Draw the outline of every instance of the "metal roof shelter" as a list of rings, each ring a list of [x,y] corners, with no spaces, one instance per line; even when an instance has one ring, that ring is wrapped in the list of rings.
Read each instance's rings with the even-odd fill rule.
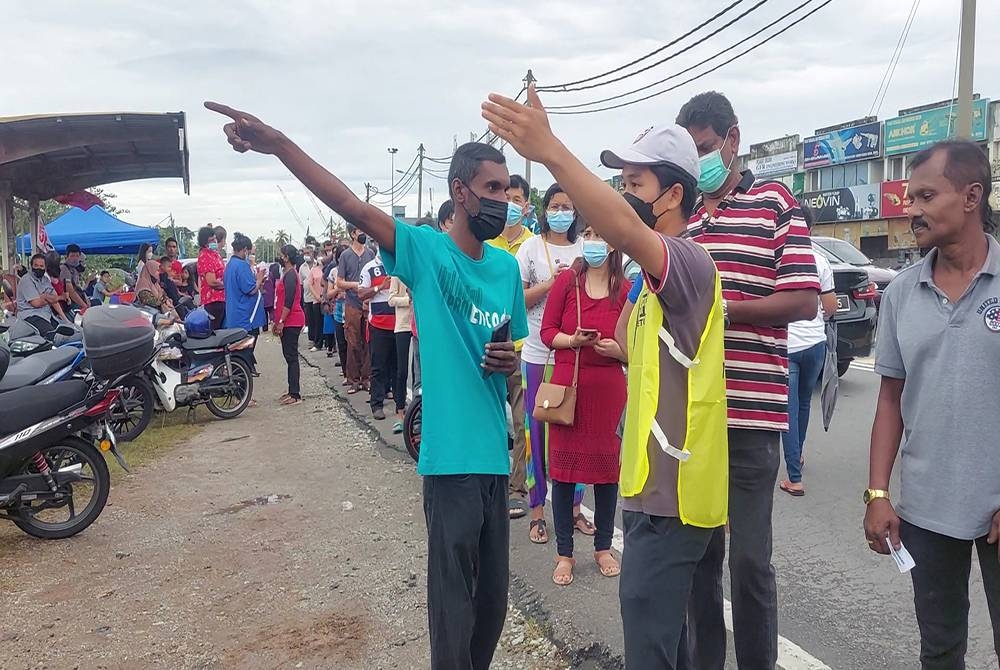
[[[0,245],[4,268],[12,267],[14,257],[13,196],[28,200],[32,221],[37,220],[38,202],[49,198],[100,185],[149,178],[181,178],[186,195],[190,192],[189,161],[185,113],[110,113],[49,115],[0,118]],[[33,242],[36,231],[33,225],[31,231]]]

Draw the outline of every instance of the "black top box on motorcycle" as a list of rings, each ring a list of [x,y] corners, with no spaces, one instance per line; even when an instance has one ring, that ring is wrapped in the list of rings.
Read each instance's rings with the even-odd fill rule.
[[[155,330],[148,317],[140,310],[129,305],[108,305],[88,308],[82,321],[84,348],[94,374],[103,378],[111,379],[137,370],[153,356],[155,344]]]

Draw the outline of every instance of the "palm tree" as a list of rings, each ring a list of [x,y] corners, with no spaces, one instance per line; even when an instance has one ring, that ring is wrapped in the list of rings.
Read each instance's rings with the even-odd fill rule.
[[[275,240],[276,245],[279,247],[289,243],[291,239],[289,234],[283,229],[279,229],[276,233]]]

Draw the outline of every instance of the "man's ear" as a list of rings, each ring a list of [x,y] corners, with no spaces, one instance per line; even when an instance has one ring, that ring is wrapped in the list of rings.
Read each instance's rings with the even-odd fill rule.
[[[983,185],[978,183],[972,183],[967,186],[965,191],[964,206],[964,211],[969,212],[973,211],[979,206],[983,199]]]

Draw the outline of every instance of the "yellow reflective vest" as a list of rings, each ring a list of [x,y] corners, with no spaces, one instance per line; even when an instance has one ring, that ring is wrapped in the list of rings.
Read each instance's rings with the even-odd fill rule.
[[[628,392],[622,446],[620,488],[624,498],[642,493],[650,471],[648,452],[649,440],[654,440],[666,455],[678,459],[677,499],[680,518],[684,524],[712,529],[726,524],[728,510],[728,432],[724,361],[724,321],[720,278],[716,272],[714,301],[694,359],[690,359],[678,349],[665,324],[663,309],[658,298],[645,284],[629,319]],[[660,395],[660,348],[665,348],[671,357],[688,370],[688,381],[685,444],[671,445],[657,420],[658,403],[673,401]]]

